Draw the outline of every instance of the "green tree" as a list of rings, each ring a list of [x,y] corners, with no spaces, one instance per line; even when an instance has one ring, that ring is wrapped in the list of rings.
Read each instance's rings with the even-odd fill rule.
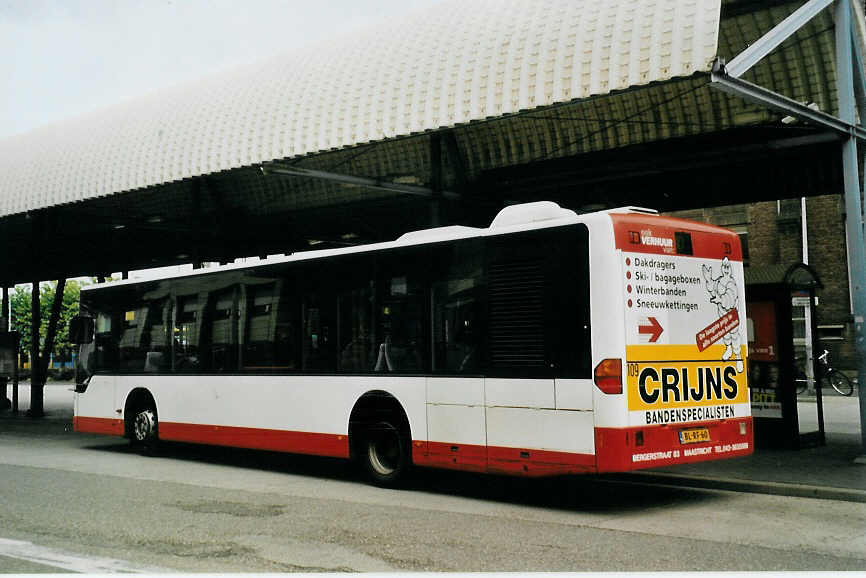
[[[31,340],[31,284],[15,286],[10,295],[10,306],[12,317],[11,329],[20,332],[20,352],[29,359]],[[53,352],[55,358],[61,355],[69,355],[73,349],[73,345],[69,341],[68,329],[69,319],[78,314],[81,283],[75,280],[67,280],[64,288],[62,305],[56,331]],[[41,316],[39,343],[41,352],[45,342],[51,310],[57,285],[56,281],[40,283],[40,318]]]

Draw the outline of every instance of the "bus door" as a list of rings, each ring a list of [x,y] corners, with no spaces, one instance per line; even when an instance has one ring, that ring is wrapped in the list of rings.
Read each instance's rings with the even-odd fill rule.
[[[117,404],[115,399],[116,393],[116,369],[119,363],[119,351],[118,342],[122,324],[119,316],[113,315],[108,311],[87,310],[95,318],[95,333],[93,343],[88,345],[87,349],[82,348],[82,356],[87,356],[83,363],[92,372],[94,367],[103,368],[110,368],[110,374],[97,374],[92,376],[87,389],[92,393],[88,396],[77,395],[76,406],[77,416],[108,416],[115,415],[115,409],[123,406]],[[113,425],[116,434],[122,434],[123,430],[122,420],[114,420]],[[96,391],[103,391],[109,394],[92,395]]]

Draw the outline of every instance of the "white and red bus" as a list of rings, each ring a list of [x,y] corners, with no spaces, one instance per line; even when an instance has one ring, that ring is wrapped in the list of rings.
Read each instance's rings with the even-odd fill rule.
[[[137,446],[168,440],[358,459],[376,484],[394,484],[411,465],[533,476],[623,471],[744,455],[754,450],[746,372],[745,305],[742,256],[738,236],[725,229],[628,208],[579,215],[548,201],[506,207],[487,228],[452,226],[408,233],[392,242],[275,257],[254,266],[234,264],[151,281],[122,281],[83,288],[81,300],[82,315],[73,326],[81,344],[82,373],[76,388],[74,430],[126,436]]]

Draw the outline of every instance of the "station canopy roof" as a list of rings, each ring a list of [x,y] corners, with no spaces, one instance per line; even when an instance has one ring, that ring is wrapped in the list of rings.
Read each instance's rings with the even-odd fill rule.
[[[833,192],[842,186],[836,137],[710,87],[710,73],[717,58],[730,59],[798,8],[801,0],[445,0],[431,8],[249,66],[191,82],[0,141],[0,239],[5,263],[0,278],[14,282],[282,252],[392,238],[435,221],[485,226],[503,203],[548,199],[577,210],[631,204],[670,209]],[[836,115],[833,14],[826,9],[742,78]]]

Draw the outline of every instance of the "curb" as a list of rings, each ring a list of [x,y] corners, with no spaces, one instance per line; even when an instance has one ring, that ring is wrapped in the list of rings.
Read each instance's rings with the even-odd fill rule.
[[[651,484],[742,492],[784,496],[866,503],[866,491],[854,489],[765,481],[756,481],[731,478],[719,478],[699,476],[688,476],[661,472],[629,473],[613,479],[626,483],[647,483]]]

